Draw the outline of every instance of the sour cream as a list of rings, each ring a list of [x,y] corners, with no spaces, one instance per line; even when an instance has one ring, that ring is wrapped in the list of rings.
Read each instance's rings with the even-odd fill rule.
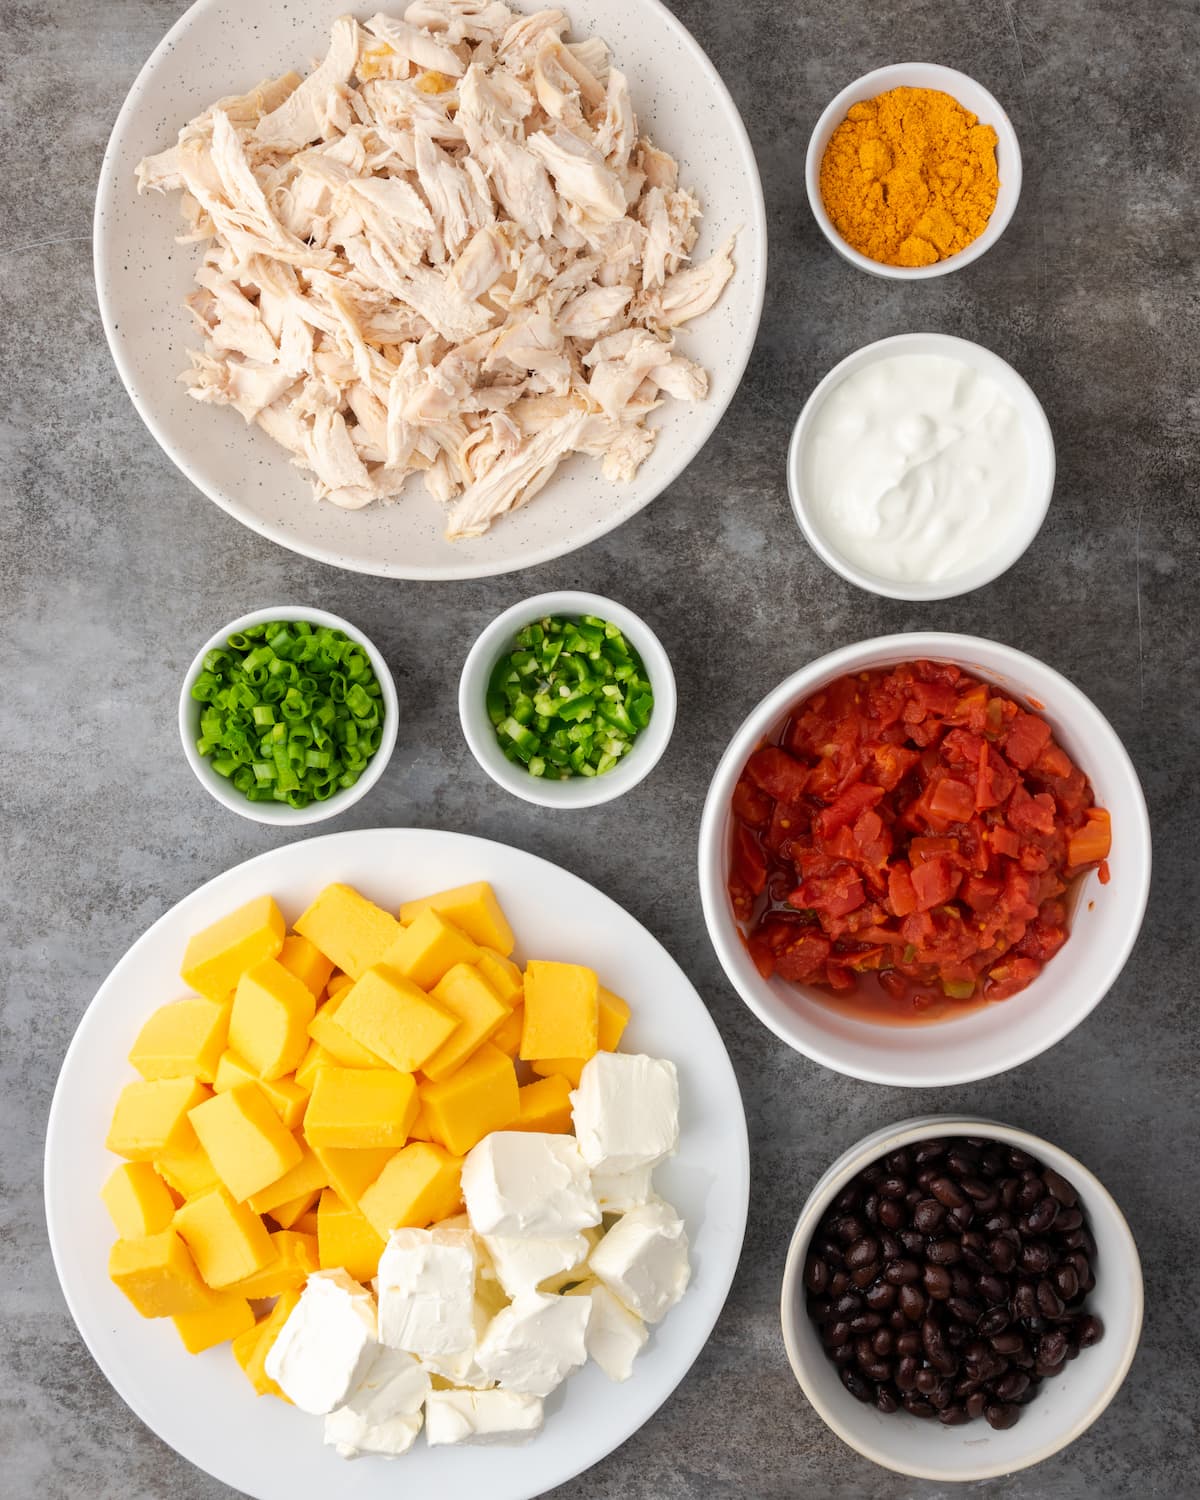
[[[996,382],[960,359],[941,355],[896,354],[864,364],[833,387],[815,409],[800,458],[801,480],[810,520],[830,548],[855,567],[881,579],[908,584],[947,583],[1012,546],[1016,534],[1029,529],[1030,461],[1020,412]]]

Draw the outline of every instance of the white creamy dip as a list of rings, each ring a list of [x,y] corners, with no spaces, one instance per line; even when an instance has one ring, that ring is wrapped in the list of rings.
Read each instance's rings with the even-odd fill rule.
[[[1029,459],[1019,411],[994,381],[956,358],[904,354],[879,359],[855,371],[830,391],[814,414],[801,464],[803,485],[812,520],[827,543],[848,562],[881,578],[906,583],[934,582],[957,577],[1006,544],[1024,524],[1029,504]]]

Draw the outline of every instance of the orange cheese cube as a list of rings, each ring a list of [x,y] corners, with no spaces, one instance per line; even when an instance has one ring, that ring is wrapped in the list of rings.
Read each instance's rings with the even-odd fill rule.
[[[304,1139],[297,1137],[297,1144],[301,1152],[300,1160],[274,1182],[248,1198],[248,1205],[253,1212],[260,1214],[273,1213],[276,1208],[305,1194],[313,1196],[330,1183],[324,1167]]]
[[[616,1051],[631,1014],[628,1003],[602,986],[599,990],[598,1038],[600,1051]],[[544,1076],[560,1075],[567,1078],[573,1087],[578,1087],[586,1058],[548,1058],[534,1061],[531,1065],[534,1073]]]
[[[249,1276],[270,1262],[274,1254],[269,1233],[259,1217],[248,1206],[235,1202],[225,1189],[219,1188],[183,1204],[175,1213],[175,1229],[187,1245],[204,1280],[212,1289],[222,1289]]]
[[[317,1217],[320,1269],[343,1268],[353,1278],[365,1283],[376,1275],[385,1242],[362,1213],[343,1202],[333,1190],[327,1189],[321,1196]]]
[[[331,1186],[344,1203],[350,1206],[357,1205],[363,1193],[379,1176],[387,1164],[396,1153],[392,1147],[364,1149],[344,1149],[314,1146],[314,1152],[324,1167]]]
[[[338,883],[326,887],[295,924],[295,930],[310,941],[339,968],[356,980],[380,960],[399,932],[397,920],[347,885]]]
[[[143,1317],[154,1318],[201,1311],[207,1304],[209,1294],[183,1241],[172,1228],[158,1234],[131,1239],[119,1239],[112,1245],[108,1265],[109,1276]]]
[[[334,965],[309,939],[296,932],[285,937],[278,959],[281,965],[305,984],[315,998],[320,996],[330,979]]]
[[[214,1081],[217,1064],[225,1045],[230,1005],[196,997],[159,1007],[144,1023],[129,1054],[130,1063],[147,1080],[193,1077],[210,1084]]]
[[[269,959],[244,973],[237,986],[229,1019],[228,1046],[248,1063],[262,1079],[274,1080],[294,1071],[302,1060],[309,1044],[307,1029],[315,1013],[315,1000],[307,986],[274,959]]]
[[[170,1227],[174,1212],[174,1203],[164,1181],[147,1161],[124,1162],[113,1170],[100,1192],[119,1236],[125,1240],[161,1233]]]
[[[337,1013],[338,1024],[358,1043],[400,1072],[413,1073],[449,1038],[458,1025],[458,1018],[393,969],[380,966],[368,971],[341,1000]]]
[[[308,1212],[316,1206],[320,1194],[317,1190],[298,1195],[296,1198],[278,1205],[270,1211],[270,1218],[283,1230],[292,1230]]]
[[[247,1061],[231,1050],[226,1050],[219,1061],[213,1086],[218,1094],[241,1083],[256,1082],[271,1103],[283,1124],[291,1131],[298,1129],[302,1121],[308,1098],[309,1090],[289,1076],[268,1080],[261,1079]]]
[[[484,1043],[469,1060],[446,1079],[420,1085],[419,1091],[426,1120],[435,1138],[456,1155],[464,1155],[490,1131],[507,1128],[519,1115],[519,1097],[514,1061],[489,1043]]]
[[[222,1181],[234,1198],[242,1202],[275,1182],[302,1159],[300,1145],[282,1123],[259,1085],[246,1082],[214,1096],[192,1110],[188,1118]]]
[[[385,1240],[392,1229],[403,1227],[425,1227],[456,1212],[461,1201],[460,1183],[462,1156],[451,1154],[434,1143],[414,1142],[395,1154],[377,1179],[362,1195],[359,1208],[376,1232]]]
[[[347,974],[337,969],[332,975],[326,986],[326,992],[327,998],[332,999],[338,994],[351,987],[355,981]]]
[[[426,909],[408,926],[403,928],[380,961],[394,969],[422,989],[430,991],[455,964],[476,962],[480,955],[480,949],[468,936],[432,909]]]
[[[203,1310],[174,1316],[173,1323],[187,1351],[192,1354],[198,1354],[209,1348],[231,1340],[253,1329],[255,1324],[253,1311],[245,1297],[224,1293],[212,1295],[209,1303]]]
[[[429,1080],[440,1081],[456,1069],[509,1018],[510,1012],[477,968],[467,964],[458,964],[451,968],[433,990],[433,998],[448,1012],[458,1017],[460,1024],[447,1041],[422,1064],[422,1071]]]
[[[329,1068],[318,1071],[306,1116],[305,1135],[312,1145],[349,1149],[365,1149],[390,1146],[397,1150],[404,1145],[419,1106],[416,1083],[412,1075],[388,1069]]]
[[[154,1169],[181,1199],[190,1199],[221,1185],[221,1180],[203,1147],[196,1141],[191,1148],[166,1152],[153,1158]]]
[[[520,969],[513,961],[495,950],[486,947],[480,949],[476,964],[482,974],[506,1006],[511,1008],[520,1004],[523,998],[524,979]]]
[[[300,1299],[300,1290],[289,1290],[281,1294],[268,1316],[256,1325],[256,1337],[251,1347],[243,1346],[240,1352],[235,1349],[235,1353],[257,1395],[274,1395],[284,1400],[288,1400],[276,1383],[265,1372],[265,1361],[277,1337]]]
[[[319,1009],[308,1027],[309,1037],[324,1050],[332,1061],[345,1067],[364,1068],[378,1068],[384,1065],[383,1060],[354,1040],[338,1021],[337,1014],[343,999],[354,981],[348,981],[346,985],[330,996]]]
[[[282,1230],[270,1235],[270,1242],[275,1253],[261,1268],[227,1287],[226,1291],[241,1297],[256,1300],[277,1296],[290,1289],[303,1287],[309,1274],[320,1268],[319,1263],[317,1238],[312,1235]]]
[[[597,1051],[599,1043],[599,984],[595,972],[581,965],[532,960],[525,970],[524,1021],[520,1057],[525,1060],[553,1058],[589,1058]]]
[[[479,944],[495,949],[505,957],[511,955],[515,946],[515,938],[491,887],[487,882],[476,882],[405,903],[400,909],[400,920],[406,926],[413,924],[423,911],[432,909]]]
[[[507,1128],[547,1133],[569,1133],[572,1127],[571,1084],[565,1076],[553,1076],[540,1079],[519,1089],[520,1113],[518,1119]]]
[[[517,1004],[510,1012],[506,1019],[490,1038],[492,1044],[507,1055],[516,1059],[519,1051],[524,1022],[524,1009],[522,1004]]]
[[[149,1160],[167,1151],[188,1149],[196,1145],[196,1138],[189,1120],[189,1111],[210,1097],[210,1090],[192,1078],[131,1082],[122,1091],[115,1108],[106,1144],[110,1151],[130,1159]]]
[[[419,1109],[417,1114],[409,1128],[409,1138],[424,1141],[433,1141],[434,1137],[423,1107],[420,1103],[418,1094]]]
[[[263,896],[251,901],[192,937],[186,948],[181,972],[184,981],[201,995],[213,1001],[222,1002],[237,985],[243,973],[265,959],[276,956],[281,950],[285,934],[285,923],[281,912],[271,896]]]
[[[317,1070],[321,1067],[332,1064],[337,1060],[316,1042],[311,1042],[305,1056],[296,1070],[293,1081],[310,1093]]]
[[[532,1072],[542,1078],[563,1077],[572,1088],[579,1088],[582,1071],[586,1060],[578,1058],[548,1058],[532,1061],[530,1067]]]
[[[316,1236],[318,1227],[316,1206],[314,1206],[299,1218],[292,1227],[293,1232],[301,1233],[311,1238]]]

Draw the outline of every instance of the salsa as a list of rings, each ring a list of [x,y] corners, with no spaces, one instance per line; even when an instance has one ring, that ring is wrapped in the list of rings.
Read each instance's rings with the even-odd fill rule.
[[[1112,828],[1085,775],[1055,741],[1047,721],[953,664],[919,661],[839,678],[796,707],[777,742],[760,746],[750,757],[734,790],[729,894],[760,974],[823,987],[847,999],[887,997],[898,1009],[919,1018],[931,1008],[1006,999],[1028,986],[1068,938],[1068,890],[1077,876],[1095,867],[1105,883]]]

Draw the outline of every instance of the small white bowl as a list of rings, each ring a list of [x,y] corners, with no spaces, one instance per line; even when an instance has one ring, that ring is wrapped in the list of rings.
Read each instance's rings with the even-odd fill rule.
[[[1136,1243],[1118,1206],[1094,1174],[1062,1149],[1022,1130],[977,1117],[934,1116],[912,1119],[872,1133],[840,1156],[819,1180],[803,1208],[789,1248],[781,1291],[781,1317],[787,1356],[797,1380],[820,1417],[846,1443],[872,1461],[896,1472],[940,1482],[976,1481],[1007,1474],[1043,1461],[1075,1440],[1102,1414],[1121,1386],[1135,1355],[1143,1318],[1143,1281]],[[958,1135],[983,1136],[1013,1144],[1063,1175],[1076,1189],[1097,1246],[1096,1283],[1086,1306],[1104,1322],[1104,1337],[1065,1366],[1060,1376],[1046,1381],[1013,1428],[995,1432],[983,1419],[953,1428],[898,1412],[886,1415],[856,1400],[846,1391],[807,1314],[803,1272],[809,1242],[825,1210],[850,1179],[880,1156],[922,1139]]]
[[[468,653],[459,682],[459,712],[464,735],[476,761],[498,785],[525,801],[552,808],[586,808],[620,797],[648,775],[663,754],[672,733],[677,703],[674,675],[668,657],[656,635],[640,617],[611,599],[585,592],[559,591],[528,598],[503,612],[484,629]],[[594,615],[616,625],[643,662],[653,691],[654,705],[648,726],[638,734],[630,751],[605,775],[556,780],[534,776],[505,757],[486,709],[486,694],[492,672],[502,657],[512,650],[515,634],[526,625],[547,615],[573,616]]]
[[[869,639],[826,655],[788,677],[752,710],[732,739],[711,781],[702,815],[699,843],[699,884],[708,933],[731,983],[757,1017],[791,1047],[839,1073],[890,1086],[929,1087],[958,1085],[1004,1072],[1047,1050],[1087,1017],[1119,976],[1138,936],[1148,896],[1151,865],[1151,835],[1144,797],[1134,767],[1118,736],[1097,708],[1074,684],[1040,661],[1001,643],[964,635],[924,632]],[[1110,882],[1103,886],[1093,871],[1077,887],[1069,939],[1030,986],[1012,997],[942,1022],[891,1026],[857,1018],[847,1008],[831,1005],[822,990],[759,975],[731,907],[727,889],[732,793],[752,750],[775,737],[798,704],[841,675],[919,659],[950,661],[1045,715],[1060,745],[1089,778],[1097,803],[1112,815]]]
[[[816,221],[835,250],[854,266],[874,275],[901,280],[920,280],[941,276],[960,269],[978,259],[1000,238],[1016,210],[1022,182],[1022,161],[1017,137],[1010,119],[994,96],[968,75],[939,64],[912,62],[885,66],[860,77],[835,96],[820,117],[810,139],[806,161],[806,182],[809,202]],[[910,87],[937,90],[951,95],[963,108],[977,116],[981,124],[991,125],[997,133],[996,159],[1000,178],[996,204],[983,232],[964,249],[927,267],[898,267],[877,262],[851,247],[836,229],[824,205],[820,190],[820,167],[830,139],[852,106],[899,87]]]
[[[363,797],[379,779],[393,752],[398,732],[398,701],[394,681],[384,659],[373,643],[351,623],[329,612],[300,605],[279,605],[253,611],[227,624],[204,644],[184,677],[179,703],[179,728],[185,756],[198,781],[222,805],[241,816],[263,824],[290,827],[320,822],[339,815]],[[279,802],[251,802],[234,788],[228,779],[214,771],[209,760],[201,756],[196,746],[202,705],[191,697],[191,687],[201,672],[207,652],[224,645],[229,635],[273,620],[300,620],[342,631],[365,650],[381,687],[385,712],[382,741],[356,783],[321,802],[314,801],[301,810]]]
[[[921,602],[958,596],[990,583],[1014,564],[1026,551],[1045,519],[1054,487],[1056,459],[1053,437],[1043,407],[1026,381],[1001,357],[975,342],[934,332],[914,332],[883,339],[858,349],[833,368],[815,388],[802,409],[793,432],[787,456],[787,488],[796,519],[813,550],[834,570],[862,589],[887,597]],[[1003,545],[994,546],[972,568],[941,580],[907,583],[869,572],[842,555],[824,534],[804,482],[804,461],[814,424],[824,402],[843,381],[868,365],[897,356],[929,356],[957,360],[991,380],[1015,407],[1025,436],[1028,464],[1026,492],[1018,522]]]

